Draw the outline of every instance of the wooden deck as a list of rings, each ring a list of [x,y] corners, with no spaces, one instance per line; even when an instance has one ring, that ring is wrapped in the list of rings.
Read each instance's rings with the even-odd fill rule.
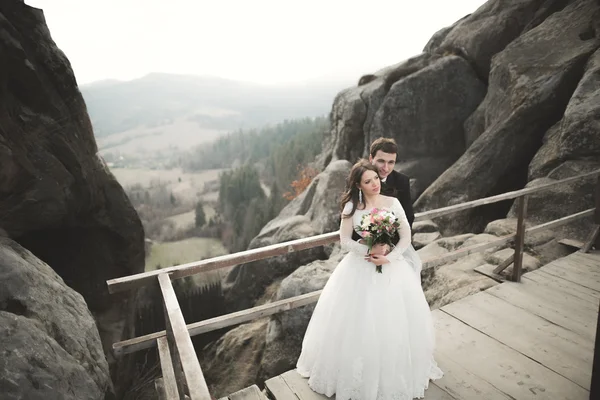
[[[426,393],[426,400],[451,400],[474,399],[482,400],[511,399],[585,400],[589,398],[597,318],[600,298],[600,252],[587,253],[577,252],[524,275],[520,283],[506,282],[433,311],[437,334],[436,358],[446,376],[431,384]],[[267,396],[276,400],[324,400],[325,396],[318,395],[309,388],[306,380],[292,370],[266,381]]]

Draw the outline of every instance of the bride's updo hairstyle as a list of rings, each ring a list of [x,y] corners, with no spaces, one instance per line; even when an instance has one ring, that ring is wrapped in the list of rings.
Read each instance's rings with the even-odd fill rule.
[[[340,206],[343,218],[347,218],[353,215],[359,203],[359,187],[363,173],[369,170],[378,173],[376,166],[372,165],[368,160],[363,158],[354,164],[346,180],[346,191],[343,193]],[[343,209],[348,202],[352,202],[352,209],[350,214],[344,214]]]

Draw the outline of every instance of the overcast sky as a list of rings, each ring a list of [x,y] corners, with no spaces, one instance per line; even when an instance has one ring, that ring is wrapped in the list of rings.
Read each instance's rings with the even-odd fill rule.
[[[153,72],[219,76],[231,79],[270,84],[297,82],[315,79],[358,79],[361,75],[398,62],[419,53],[433,33],[476,10],[485,0],[295,0],[94,0],[25,0],[26,4],[43,9],[54,40],[71,61],[79,84],[106,79],[129,80]]]

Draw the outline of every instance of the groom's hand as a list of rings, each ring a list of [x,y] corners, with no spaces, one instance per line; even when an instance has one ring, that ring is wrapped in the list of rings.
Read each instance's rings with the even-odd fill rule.
[[[375,255],[386,255],[390,250],[390,246],[386,244],[377,244],[373,246],[371,251],[370,254]]]

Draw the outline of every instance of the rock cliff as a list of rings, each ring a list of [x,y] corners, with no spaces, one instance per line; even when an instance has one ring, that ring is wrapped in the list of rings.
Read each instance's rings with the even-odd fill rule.
[[[68,59],[52,40],[42,12],[19,1],[2,1],[0,7],[0,156],[0,227],[13,242],[3,242],[1,248],[3,255],[28,251],[23,262],[15,256],[4,256],[1,273],[3,285],[17,271],[14,263],[31,266],[19,279],[30,294],[47,292],[55,304],[52,314],[44,317],[12,292],[2,292],[0,311],[12,330],[16,341],[0,341],[1,352],[12,352],[17,345],[32,346],[26,350],[47,365],[35,367],[47,375],[29,377],[31,385],[42,384],[37,390],[42,398],[45,384],[64,390],[64,398],[103,398],[108,387],[105,355],[97,352],[97,341],[101,339],[110,365],[115,366],[110,354],[110,344],[130,334],[132,311],[131,294],[108,296],[105,280],[142,271],[144,264],[144,237],[141,222],[122,189],[99,156],[89,117]],[[80,325],[68,321],[81,314]],[[77,298],[69,288],[83,296]],[[87,307],[94,318],[84,312]],[[56,276],[46,270],[49,266]]]

